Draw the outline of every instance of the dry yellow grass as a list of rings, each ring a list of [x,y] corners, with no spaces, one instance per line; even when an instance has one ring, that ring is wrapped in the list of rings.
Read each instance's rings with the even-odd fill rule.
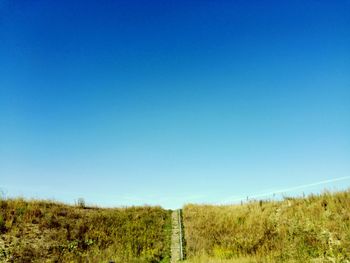
[[[202,256],[197,256],[192,258],[188,260],[185,260],[184,263],[257,263],[262,262],[253,258],[244,257],[228,259],[223,259],[207,256],[209,255],[200,255]]]
[[[199,205],[185,205],[183,212],[187,255],[191,262],[220,262],[335,262],[347,262],[350,258],[350,191],[332,194],[327,192],[321,195],[304,198],[288,198],[280,202],[253,202],[242,205],[221,206]],[[210,257],[201,261],[200,255],[206,255]]]
[[[305,198],[288,198],[279,202],[252,202],[242,205],[221,206],[201,205],[186,205],[183,210],[187,263],[211,263],[310,262],[350,262],[350,191],[336,193],[326,193]],[[111,260],[118,262],[169,262],[170,246],[170,212],[159,207],[136,207],[113,209],[103,209],[95,207],[85,207],[82,202],[78,207],[47,201],[27,201],[19,198],[11,200],[0,200],[0,262],[107,262]]]
[[[105,209],[93,207],[72,206],[46,201],[26,201],[22,199],[15,199],[11,200],[0,200],[0,262],[107,262],[111,260],[118,262],[167,262],[170,256],[169,234],[170,220],[170,212],[158,207],[134,207],[114,209]]]

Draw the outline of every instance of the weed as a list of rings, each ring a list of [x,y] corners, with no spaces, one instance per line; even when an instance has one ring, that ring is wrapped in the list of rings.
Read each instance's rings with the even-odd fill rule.
[[[77,202],[77,206],[80,208],[85,209],[86,208],[86,204],[84,198],[78,198]]]

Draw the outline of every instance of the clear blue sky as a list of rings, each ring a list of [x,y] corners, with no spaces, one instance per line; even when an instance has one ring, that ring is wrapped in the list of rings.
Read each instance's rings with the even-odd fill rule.
[[[147,204],[159,204],[165,207],[178,207],[187,202],[219,202],[231,197],[301,185],[350,175],[350,1],[313,0],[309,1],[226,1],[119,0],[113,1],[20,1],[0,0],[0,187],[6,195],[54,199],[70,203],[79,197],[84,197],[88,203],[110,206]],[[350,186],[350,179],[326,187],[344,188]],[[326,186],[321,186],[312,191],[318,191]]]

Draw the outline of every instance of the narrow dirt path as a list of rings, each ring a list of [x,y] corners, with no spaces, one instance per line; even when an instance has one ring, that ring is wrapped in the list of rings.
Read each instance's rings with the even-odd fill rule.
[[[172,212],[172,225],[171,246],[171,263],[177,262],[183,259],[182,242],[182,238],[181,219],[180,210],[176,210]]]

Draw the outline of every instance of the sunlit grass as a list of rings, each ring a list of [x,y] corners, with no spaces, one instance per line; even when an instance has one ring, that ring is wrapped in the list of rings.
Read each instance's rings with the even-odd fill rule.
[[[282,201],[258,201],[240,205],[213,206],[209,205],[186,205],[183,210],[184,229],[187,263],[286,262],[350,262],[350,191],[335,193],[325,193],[304,198],[286,198]],[[160,207],[137,207],[106,209],[95,207],[87,207],[81,200],[75,207],[51,201],[9,199],[0,201],[0,262],[107,262],[111,260],[117,262],[169,262],[170,256],[171,212]]]
[[[258,202],[251,202],[247,204],[226,206],[196,205],[185,205],[183,212],[186,242],[186,253],[191,262],[300,262],[343,262],[350,259],[350,191],[331,194],[327,192],[320,195],[313,195],[306,198],[287,198],[283,201]],[[201,259],[201,255],[208,255],[207,259]]]
[[[75,207],[48,201],[28,201],[21,199],[12,199],[10,200],[0,200],[0,229],[1,233],[0,248],[0,262],[7,260],[11,262],[53,262],[107,262],[111,261],[120,262],[168,262],[170,255],[169,233],[170,217],[169,212],[159,207],[134,207],[114,209],[105,209],[94,207],[85,207],[81,203]]]

